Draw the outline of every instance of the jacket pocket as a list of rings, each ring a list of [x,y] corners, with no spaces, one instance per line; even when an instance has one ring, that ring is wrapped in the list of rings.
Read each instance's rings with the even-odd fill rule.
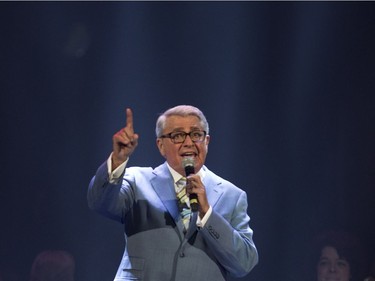
[[[136,257],[131,257],[129,256],[122,261],[121,268],[120,276],[116,276],[123,280],[143,280],[144,274],[144,269],[145,259]]]

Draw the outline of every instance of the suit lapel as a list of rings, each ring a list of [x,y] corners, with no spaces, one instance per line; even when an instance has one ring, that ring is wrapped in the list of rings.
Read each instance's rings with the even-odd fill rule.
[[[219,200],[223,193],[221,186],[222,183],[220,179],[214,176],[213,175],[206,167],[204,167],[206,174],[204,178],[203,179],[203,183],[206,189],[206,192],[208,200],[210,205],[214,208],[218,200]]]
[[[154,189],[157,194],[167,210],[174,220],[176,224],[179,219],[179,214],[176,195],[173,183],[172,177],[165,163],[158,167],[154,171],[155,176],[150,181],[150,182]]]

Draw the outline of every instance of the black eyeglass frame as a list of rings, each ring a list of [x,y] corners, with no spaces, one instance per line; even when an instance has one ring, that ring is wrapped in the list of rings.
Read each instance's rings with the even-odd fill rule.
[[[206,136],[207,136],[207,132],[203,130],[193,130],[188,133],[181,131],[176,131],[166,134],[160,136],[159,138],[170,138],[173,143],[177,144],[184,143],[186,139],[186,138],[188,134],[193,143],[199,142],[203,142]],[[199,133],[203,133],[202,139],[200,140],[196,140],[194,141],[192,134],[197,133],[199,132]],[[175,134],[180,134],[183,136],[183,140],[179,142],[176,142],[173,135]]]

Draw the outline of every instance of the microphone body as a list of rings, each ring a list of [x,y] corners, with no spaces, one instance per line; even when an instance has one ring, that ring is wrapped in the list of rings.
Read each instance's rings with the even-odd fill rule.
[[[194,164],[194,159],[190,157],[185,157],[187,158],[184,158],[182,163],[184,168],[186,177],[187,177],[190,175],[195,173]],[[197,194],[190,194],[189,197],[190,207],[193,213],[198,211],[198,201]]]

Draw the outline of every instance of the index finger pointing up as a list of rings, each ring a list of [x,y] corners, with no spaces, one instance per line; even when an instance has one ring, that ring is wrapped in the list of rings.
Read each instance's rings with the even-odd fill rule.
[[[131,130],[133,130],[133,114],[131,109],[129,108],[127,108],[126,111],[126,127]]]

